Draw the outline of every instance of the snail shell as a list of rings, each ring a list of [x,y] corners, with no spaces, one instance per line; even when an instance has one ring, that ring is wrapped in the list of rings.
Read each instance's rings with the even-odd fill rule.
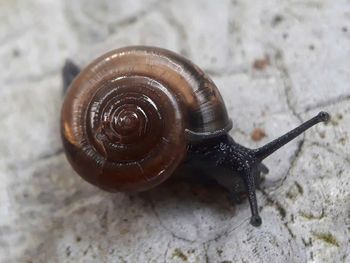
[[[61,133],[67,157],[76,172],[87,181],[109,191],[143,191],[158,185],[171,175],[186,156],[187,147],[191,142],[221,135],[231,129],[232,125],[221,96],[217,88],[207,75],[191,62],[180,55],[164,49],[152,47],[136,46],[114,50],[98,58],[79,73],[68,90],[61,112]]]

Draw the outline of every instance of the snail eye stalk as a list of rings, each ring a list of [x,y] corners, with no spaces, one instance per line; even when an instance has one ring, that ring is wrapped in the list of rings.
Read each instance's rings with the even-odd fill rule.
[[[326,112],[320,112],[319,114],[307,121],[303,123],[299,126],[278,138],[265,145],[260,148],[253,150],[253,153],[256,158],[260,161],[264,160],[267,157],[286,144],[307,130],[318,123],[323,122],[328,122],[330,118],[330,115]]]
[[[67,59],[63,67],[62,72],[63,89],[63,93],[64,95],[67,91],[70,85],[75,78],[80,72],[80,68],[71,60]]]

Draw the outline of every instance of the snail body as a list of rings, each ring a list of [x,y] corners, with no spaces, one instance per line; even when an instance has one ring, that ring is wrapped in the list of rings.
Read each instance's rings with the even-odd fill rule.
[[[162,183],[184,162],[208,164],[211,168],[224,167],[232,171],[232,178],[236,178],[234,185],[225,185],[227,177],[211,176],[233,193],[243,188],[247,191],[252,213],[251,223],[256,226],[262,224],[258,213],[255,189],[260,177],[260,173],[268,169],[260,162],[283,145],[313,125],[328,118],[328,114],[322,113],[290,132],[267,145],[253,151],[234,142],[227,132],[233,127],[223,100],[215,84],[201,69],[185,58],[173,52],[156,47],[134,46],[114,50],[98,58],[81,71],[73,63],[67,63],[63,71],[64,85],[68,87],[61,113],[61,134],[66,156],[75,171],[87,181],[107,191],[123,191],[127,192],[144,191]]]

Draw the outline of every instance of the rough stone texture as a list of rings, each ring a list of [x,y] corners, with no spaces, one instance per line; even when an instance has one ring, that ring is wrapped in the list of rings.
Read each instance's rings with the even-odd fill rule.
[[[202,1],[173,0],[169,1],[146,0],[112,1],[3,0],[0,4],[0,119],[0,262],[350,262],[350,85],[350,4],[348,0],[329,1],[248,1],[244,0]],[[181,183],[164,185],[149,192],[135,195],[111,194],[100,191],[74,175],[63,154],[58,129],[59,113],[62,97],[60,71],[66,56],[84,64],[105,50],[131,44],[156,45],[171,49],[187,56],[211,75],[221,91],[234,122],[232,134],[238,142],[251,147],[261,145],[290,129],[322,109],[330,112],[333,117],[328,125],[318,125],[268,159],[266,163],[271,170],[258,194],[263,224],[259,229],[249,225],[249,207],[246,201],[241,205],[233,207],[226,194],[217,189],[210,189]],[[255,143],[250,135],[256,127],[264,130],[267,136]]]

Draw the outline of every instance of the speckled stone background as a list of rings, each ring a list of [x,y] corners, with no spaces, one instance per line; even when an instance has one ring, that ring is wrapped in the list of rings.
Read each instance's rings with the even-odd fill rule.
[[[218,1],[156,0],[75,0],[1,0],[0,5],[0,181],[0,262],[226,262],[350,262],[350,26],[350,0],[272,1],[222,0]],[[74,175],[63,154],[59,134],[59,114],[62,98],[60,72],[66,57],[72,58],[82,65],[106,50],[132,44],[156,45],[176,51],[188,57],[203,68],[215,81],[223,95],[234,124],[231,134],[238,142],[251,147],[260,146],[299,124],[322,109],[330,112],[333,116],[328,126],[321,123],[265,161],[270,170],[258,195],[263,225],[258,229],[249,224],[249,207],[247,201],[237,206],[232,205],[227,195],[220,190],[182,183],[168,184],[146,193],[132,195],[104,193]],[[257,129],[264,131],[266,137],[252,139],[252,134]]]

